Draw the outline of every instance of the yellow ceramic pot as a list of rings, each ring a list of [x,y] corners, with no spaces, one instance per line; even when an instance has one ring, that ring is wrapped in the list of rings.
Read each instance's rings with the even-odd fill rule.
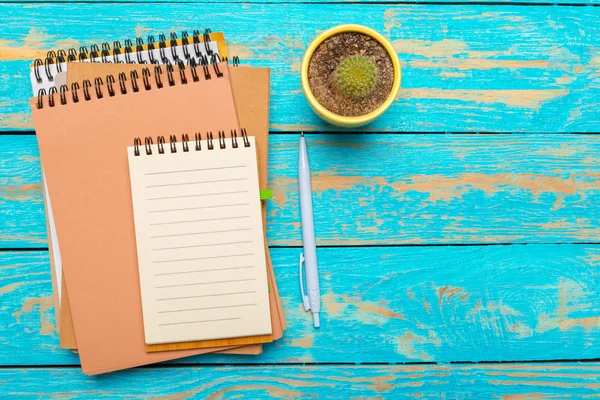
[[[301,67],[301,79],[304,92],[310,104],[316,113],[323,119],[328,122],[337,126],[350,128],[364,125],[369,123],[374,120],[387,110],[394,101],[399,91],[401,79],[401,71],[399,59],[392,45],[387,39],[377,32],[372,29],[359,25],[340,25],[324,32],[317,37],[309,46],[304,56]],[[308,78],[308,66],[314,51],[325,40],[337,34],[346,32],[355,32],[367,35],[379,42],[386,50],[391,58],[394,70],[394,81],[391,92],[385,102],[375,110],[365,115],[354,117],[346,117],[338,115],[328,110],[319,103],[313,94],[309,85]]]

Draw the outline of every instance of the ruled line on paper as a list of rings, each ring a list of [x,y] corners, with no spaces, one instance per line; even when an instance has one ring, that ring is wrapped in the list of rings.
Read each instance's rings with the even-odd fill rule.
[[[244,168],[247,166],[245,165],[235,165],[233,166],[211,167],[211,168],[189,169],[185,170],[169,171],[163,171],[157,172],[147,173],[143,174],[147,176],[151,175],[172,174],[176,173],[197,172],[213,170],[231,169],[236,168]]]
[[[193,258],[183,259],[169,260],[153,261],[154,264],[161,263],[180,262],[189,261],[193,261],[211,259],[228,258],[235,257],[248,256],[252,256],[255,254],[253,253],[248,253],[246,254],[239,254],[227,255],[219,256],[203,257]]]
[[[221,281],[201,282],[193,283],[179,284],[173,285],[155,286],[156,289],[172,288],[177,287],[182,287],[195,286],[211,284],[221,284],[230,283],[243,282],[254,281],[257,279],[255,278],[250,278],[246,279],[238,279]]]
[[[192,233],[172,234],[168,235],[150,236],[150,238],[163,238],[167,237],[186,236],[190,236],[206,234],[221,233],[226,233],[242,231],[246,231],[253,230],[250,228],[239,228],[237,229],[225,230],[200,232]]]
[[[156,185],[147,185],[146,188],[170,187],[175,186],[192,185],[197,184],[214,183],[240,181],[249,179],[245,177],[244,177],[242,178],[235,178],[225,179],[206,181],[185,182],[183,183],[175,183]]]
[[[240,317],[236,317],[234,318],[230,318],[214,319],[208,320],[188,321],[184,322],[166,323],[159,324],[159,326],[179,325],[188,324],[202,323],[211,322],[216,322],[234,320],[238,320],[242,318]]]
[[[255,306],[258,304],[256,303],[250,303],[248,304],[241,304],[222,306],[204,307],[200,308],[186,309],[176,310],[158,311],[159,314],[169,313],[182,312],[196,311],[207,310],[216,309],[231,308],[240,307]]]
[[[213,297],[226,296],[231,295],[252,294],[254,294],[258,292],[256,291],[245,291],[241,292],[223,293],[205,295],[189,296],[170,298],[158,298],[155,300],[160,301],[178,300],[187,299],[198,298]]]
[[[252,241],[239,241],[235,242],[223,242],[219,243],[203,244],[184,246],[171,247],[163,248],[152,249],[152,251],[174,250],[178,249],[193,248],[202,247],[221,246],[225,245],[244,244],[252,243]]]
[[[217,218],[212,218],[193,220],[174,221],[157,223],[151,223],[148,225],[153,226],[163,225],[176,224],[189,223],[204,222],[215,221],[226,220],[239,219],[246,218],[250,218],[250,216],[248,215],[244,215],[242,216],[227,217]]]
[[[244,266],[238,267],[222,268],[212,269],[200,270],[182,271],[178,272],[174,272],[162,273],[154,274],[154,276],[176,275],[182,274],[195,273],[208,272],[223,271],[227,270],[248,269],[256,267],[253,265],[251,266]]]
[[[145,200],[151,201],[158,200],[177,199],[181,198],[202,197],[209,196],[226,195],[235,194],[248,193],[248,190],[242,190],[240,191],[223,192],[217,193],[209,193],[197,194],[185,195],[177,196],[163,197],[149,198]]]
[[[228,207],[246,206],[250,204],[248,203],[240,203],[239,204],[219,205],[209,206],[195,207],[178,209],[156,210],[152,210],[147,212],[150,213],[157,213],[166,212],[181,211],[185,211],[201,209],[221,208]]]

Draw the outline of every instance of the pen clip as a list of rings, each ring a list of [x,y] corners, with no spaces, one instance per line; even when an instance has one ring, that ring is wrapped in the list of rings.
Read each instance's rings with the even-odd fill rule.
[[[305,294],[304,285],[303,271],[304,257],[302,253],[300,255],[299,271],[300,285],[302,298],[305,311],[309,311],[310,309],[309,299],[307,295]]]

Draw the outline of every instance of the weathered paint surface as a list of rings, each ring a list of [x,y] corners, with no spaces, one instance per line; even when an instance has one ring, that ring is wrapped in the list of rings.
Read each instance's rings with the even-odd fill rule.
[[[323,329],[312,330],[308,315],[300,309],[297,270],[300,236],[296,175],[297,135],[271,134],[270,183],[276,198],[268,204],[269,236],[275,268],[289,330],[281,342],[266,346],[260,357],[207,356],[178,361],[169,366],[144,368],[91,379],[77,371],[78,356],[58,348],[52,301],[38,151],[34,136],[0,136],[0,310],[0,396],[4,398],[54,397],[163,398],[399,398],[500,398],[507,399],[580,398],[600,396],[600,367],[593,363],[493,364],[498,361],[599,359],[600,355],[599,246],[600,155],[597,137],[557,132],[600,132],[600,8],[503,5],[467,4],[313,4],[268,4],[222,0],[218,3],[109,2],[71,4],[50,0],[28,3],[8,0],[0,8],[0,131],[32,131],[28,101],[30,60],[52,50],[177,30],[209,27],[226,32],[232,53],[253,64],[272,67],[271,130],[284,132],[333,130],[315,117],[302,95],[298,72],[303,51],[316,33],[339,23],[361,23],[382,31],[392,42],[403,63],[403,86],[395,104],[378,122],[362,130],[386,135],[311,135],[308,140],[314,179],[318,244],[343,246],[319,249],[323,292]],[[393,135],[408,132],[524,132],[528,135]],[[597,0],[561,0],[557,4],[600,4]],[[393,365],[408,362],[437,362],[441,365]],[[473,244],[469,247],[423,246],[433,244]],[[444,364],[481,360],[492,364]],[[385,363],[389,366],[361,366],[357,363]],[[11,248],[39,250],[15,252]]]
[[[4,22],[0,49],[0,129],[32,129],[27,99],[30,95],[27,70],[31,59],[45,55],[48,50],[124,39],[130,37],[209,26],[226,32],[232,53],[255,65],[265,65],[272,68],[272,130],[332,130],[315,116],[308,106],[301,89],[299,73],[300,60],[306,47],[319,31],[341,23],[362,23],[381,31],[392,40],[403,64],[403,81],[398,100],[384,116],[366,129],[374,131],[422,131],[563,132],[600,131],[599,96],[600,86],[599,7],[546,7],[465,5],[319,4],[229,4],[224,8],[219,3],[199,4],[156,4],[145,6],[137,4],[57,4],[41,3],[35,4],[6,4],[2,6],[3,15],[11,16]],[[115,15],[124,16],[115,24]]]
[[[600,366],[593,363],[572,364],[551,363],[544,365],[535,364],[434,366],[430,365],[390,366],[306,366],[220,367],[152,368],[137,369],[101,377],[85,377],[74,369],[39,369],[23,372],[17,369],[0,369],[0,379],[16,398],[36,398],[43,394],[54,397],[67,398],[123,398],[198,399],[276,398],[281,399],[329,398],[460,398],[487,399],[496,398],[505,400],[559,398],[596,398],[600,393]]]
[[[41,177],[40,161],[35,136],[10,136],[0,135],[0,244],[4,247],[45,247],[47,243]],[[32,145],[27,145],[28,141]]]
[[[600,141],[593,135],[367,135],[352,134],[324,135],[311,134],[308,139],[313,181],[317,236],[320,245],[503,243],[550,243],[597,242],[600,232]],[[41,247],[47,241],[37,144],[34,136],[0,135],[0,199],[2,203],[0,225],[0,245],[7,247]],[[268,238],[271,245],[301,245],[301,235],[297,188],[297,135],[271,134],[270,139],[270,186],[275,196],[268,204]]]
[[[310,317],[301,307],[297,277],[298,248],[275,248],[271,250],[288,329],[280,342],[265,346],[264,354],[257,357],[218,356],[198,357],[184,362],[219,363],[322,363],[496,361],[587,359],[600,358],[600,270],[600,245],[529,245],[508,246],[329,248],[319,248],[323,302],[322,329],[312,329]],[[0,252],[0,302],[3,312],[0,316],[0,365],[73,364],[78,359],[68,351],[58,349],[58,339],[53,327],[50,275],[47,252]]]
[[[553,5],[570,5],[574,6],[589,5],[594,5],[598,4],[598,0],[562,0],[552,2]],[[520,5],[547,5],[551,3],[546,0],[505,0],[501,3],[508,5],[512,3],[516,3]],[[220,3],[284,3],[279,0],[221,0]],[[409,1],[404,1],[401,3],[414,4],[442,3],[445,2],[452,3],[454,0],[428,0],[420,1],[413,0]],[[336,2],[332,0],[289,0],[285,3],[323,3]],[[464,0],[460,2],[466,4],[472,3],[475,4],[500,3],[496,0]],[[35,0],[39,4],[58,2],[61,0]],[[132,0],[139,3],[149,3],[160,2],[160,0]],[[371,3],[376,2],[376,0],[359,0],[355,3]],[[108,3],[121,3],[125,0],[109,0]],[[18,3],[23,2],[18,0],[6,0],[7,3]],[[94,3],[104,1],[102,0],[87,0],[86,3]],[[185,0],[171,0],[170,3],[177,3],[182,2]],[[201,0],[187,1],[191,3],[202,3]]]

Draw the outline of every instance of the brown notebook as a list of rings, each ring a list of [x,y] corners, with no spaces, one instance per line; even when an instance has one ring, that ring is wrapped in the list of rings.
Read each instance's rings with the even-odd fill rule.
[[[87,47],[81,47],[78,55],[76,49],[70,49],[68,56],[64,50],[49,51],[46,60],[37,60],[31,65],[30,76],[34,96],[38,94],[40,89],[48,90],[53,87],[58,88],[62,85],[67,83],[67,66],[75,63],[69,61],[78,59],[82,62],[103,63],[117,63],[121,65],[133,63],[145,64],[150,63],[164,64],[168,62],[174,63],[174,56],[186,59],[186,55],[198,62],[201,55],[206,55],[211,50],[224,59],[228,56],[226,43],[223,32],[210,33],[207,29],[203,35],[196,29],[190,37],[186,31],[181,32],[181,38],[174,40],[177,36],[176,31],[166,35],[157,35],[158,42],[154,43],[154,36],[148,36],[148,43],[143,45],[143,37],[138,37],[135,41],[135,46],[127,46],[128,39],[125,43],[125,47],[121,48],[120,42],[116,41],[112,50],[109,42],[102,43],[102,52],[97,49],[99,45],[91,45],[89,53]],[[51,210],[46,209],[48,239],[53,286],[57,330],[60,331],[62,288],[63,284],[62,273],[62,265],[59,248],[55,236],[53,224],[50,220]],[[75,349],[74,339],[72,334],[67,333],[68,339],[63,343],[61,338],[61,347]],[[93,81],[96,76],[85,78]]]
[[[70,69],[68,75],[57,77],[57,82],[59,79],[70,86],[74,82],[80,83],[87,79],[92,81],[98,76],[102,77],[111,74],[116,77],[121,72],[129,73],[132,69],[136,69],[140,74],[144,67],[143,65],[132,68],[132,64],[93,63],[87,64],[69,63]],[[61,347],[76,350],[77,346],[69,303],[68,292],[65,281],[64,276],[62,278],[62,296],[60,296],[61,307],[57,307],[57,327],[59,331]],[[262,347],[259,345],[249,345],[241,348],[224,351],[223,353],[256,355],[262,353]],[[266,122],[268,125],[268,96],[261,115],[266,116]],[[218,40],[220,50],[224,51],[222,33]],[[266,80],[262,78],[261,83],[268,87],[269,83],[268,74],[267,70]],[[54,278],[55,276],[54,255],[51,258],[51,266]],[[57,287],[55,283],[54,288],[55,303],[59,299]],[[154,351],[160,351],[165,345],[155,347]],[[51,251],[53,247],[50,240],[49,246]],[[170,350],[170,345],[163,350]],[[195,348],[195,346],[186,346],[184,347]],[[212,347],[205,343],[205,347]],[[178,344],[179,348],[185,345]],[[48,228],[50,238],[50,225]]]
[[[258,150],[260,189],[267,189],[268,159],[269,89],[269,68],[242,67],[229,69],[231,83],[235,102],[241,126],[245,127],[249,133],[253,133],[256,137]],[[127,64],[73,64],[69,66],[68,79],[69,85],[74,82],[82,82],[87,79],[92,80],[97,76],[116,75],[122,71],[129,71],[135,69],[140,72],[143,67]],[[68,290],[63,278],[60,325],[60,334],[61,348],[77,349],[69,303]],[[270,288],[273,341],[282,337],[285,326],[283,314],[271,263],[267,248],[268,271]],[[199,343],[190,342],[151,346],[146,347],[148,351],[156,351],[195,348]],[[262,352],[260,345],[250,345],[235,349],[227,350],[222,353],[237,354],[258,354]],[[263,203],[263,217],[266,221],[266,207]]]
[[[116,82],[107,86],[99,82],[76,91],[33,98],[31,103],[48,190],[52,203],[75,330],[83,371],[88,374],[96,374],[208,352],[204,350],[147,353],[145,348],[129,183],[126,154],[122,149],[130,145],[132,137],[177,132],[184,133],[239,129],[229,78],[227,65],[211,66],[213,79],[205,80],[200,72],[198,82],[191,81],[190,70],[174,77],[162,76],[163,87],[131,74],[127,80],[115,77]],[[194,113],[186,112],[193,103]],[[172,80],[178,80],[172,87],[167,83]],[[188,78],[188,85],[178,81]],[[161,118],[154,118],[158,111]]]

